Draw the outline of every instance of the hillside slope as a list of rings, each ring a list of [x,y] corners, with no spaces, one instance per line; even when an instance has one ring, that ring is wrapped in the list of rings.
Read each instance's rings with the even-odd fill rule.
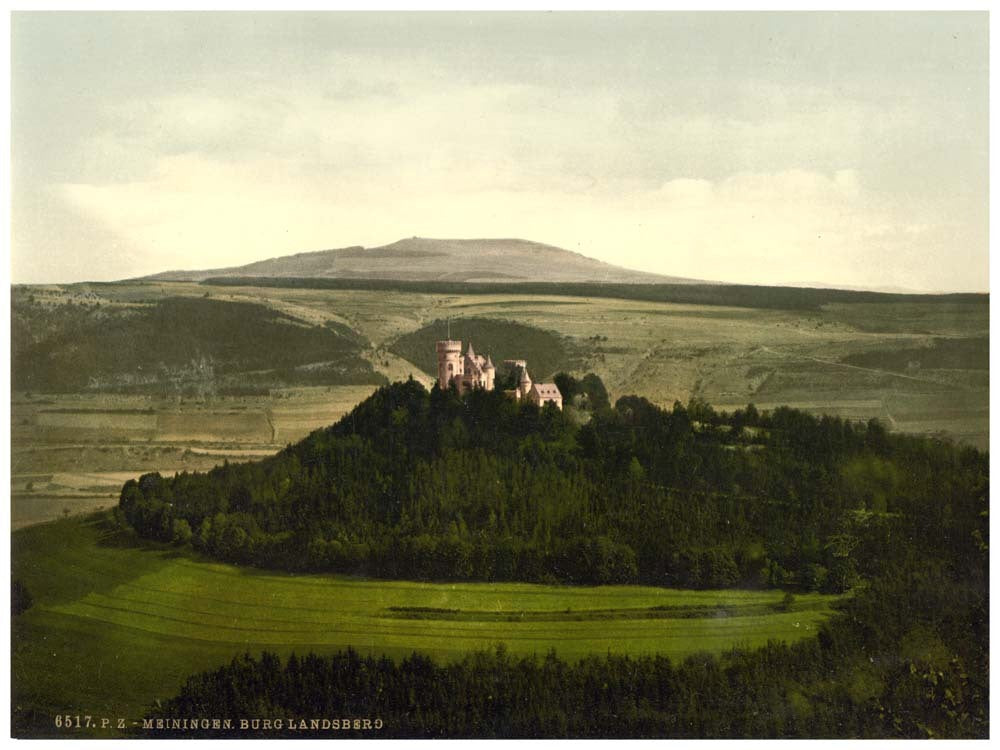
[[[387,279],[421,281],[517,281],[640,283],[685,283],[693,280],[664,276],[622,268],[553,246],[517,239],[433,239],[413,237],[377,248],[351,247],[303,253],[265,260],[238,267],[188,271],[170,271],[145,277],[152,280],[200,281],[214,276],[245,277],[298,277]]]
[[[200,387],[241,387],[276,384],[377,384],[385,381],[361,355],[370,343],[350,328],[331,320],[321,326],[310,325],[262,305],[191,297],[168,297],[153,303],[119,306],[46,305],[27,300],[15,307],[12,323],[12,382],[14,390],[52,392],[106,391],[145,392],[175,391]]]

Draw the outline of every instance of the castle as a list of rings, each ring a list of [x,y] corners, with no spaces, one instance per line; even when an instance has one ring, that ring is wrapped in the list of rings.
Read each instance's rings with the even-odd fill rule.
[[[446,390],[453,382],[460,393],[475,389],[493,390],[495,384],[496,368],[489,356],[484,357],[475,353],[471,341],[465,356],[461,354],[462,342],[458,340],[445,340],[436,342],[438,365],[438,386]],[[505,365],[516,370],[519,374],[516,388],[504,392],[518,401],[525,399],[541,407],[548,403],[554,403],[561,411],[562,407],[562,396],[557,386],[553,383],[533,383],[527,370],[526,360],[504,360]]]

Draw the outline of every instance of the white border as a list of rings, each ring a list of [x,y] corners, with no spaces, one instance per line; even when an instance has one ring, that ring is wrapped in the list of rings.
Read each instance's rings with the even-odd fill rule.
[[[719,2],[683,3],[630,1],[612,9],[592,2],[567,2],[563,0],[530,3],[517,0],[510,2],[449,2],[417,3],[376,1],[368,3],[299,1],[288,5],[275,2],[172,2],[122,1],[98,3],[86,2],[42,2],[1,0],[3,12],[0,16],[0,38],[5,49],[0,62],[4,112],[0,127],[6,158],[0,157],[0,172],[3,176],[0,192],[0,226],[5,228],[2,245],[5,259],[0,295],[1,336],[4,360],[0,373],[8,398],[4,399],[0,423],[10,425],[10,276],[11,272],[10,203],[11,192],[9,162],[11,153],[10,46],[10,13],[20,11],[80,11],[191,10],[257,11],[266,10],[297,11],[406,11],[423,10],[446,11],[620,11],[627,10],[660,11],[919,11],[947,10],[990,11],[991,4],[985,1],[944,4],[893,2],[868,3],[851,0],[834,4],[809,2]],[[7,474],[2,486],[7,510],[5,518],[6,532],[2,537],[4,577],[10,579],[10,431],[6,428],[0,441],[0,451]],[[0,711],[0,741],[10,744],[10,667],[9,650],[2,660],[3,681],[0,690],[4,706]],[[219,742],[219,740],[180,740],[116,741],[115,745],[155,742],[156,747],[187,747],[192,742]],[[997,640],[995,586],[991,585],[990,629],[991,643]],[[990,76],[990,142],[995,139],[993,104],[997,90],[995,79]],[[81,740],[40,740],[31,742],[31,747],[47,748]],[[732,741],[693,741],[671,740],[672,745],[698,742],[699,746],[718,746]],[[990,474],[994,473],[997,435],[991,431]],[[753,748],[766,746],[771,740],[740,740],[740,747]],[[990,697],[996,696],[1000,678],[995,667],[991,672]],[[297,747],[322,740],[277,740],[283,746]],[[990,287],[995,286],[1000,274],[997,264],[990,262]],[[8,617],[2,617],[3,639],[10,646],[10,622]],[[826,744],[834,741],[795,740],[781,746]],[[990,410],[995,413],[1000,403],[992,386],[990,392]],[[544,742],[540,740],[500,741],[500,745],[518,741],[518,747]],[[990,359],[991,370],[997,370],[1000,355],[993,349]],[[994,154],[990,150],[990,184],[996,177]],[[996,539],[998,524],[994,513],[990,523],[991,538]],[[997,581],[996,557],[991,554],[991,581]],[[995,328],[1000,318],[991,304],[990,327]],[[630,746],[647,747],[662,740],[630,742]],[[992,13],[989,20],[990,38],[995,39],[996,26]],[[989,57],[991,71],[995,69],[996,56],[992,43]],[[908,742],[879,740],[879,747]],[[995,241],[990,235],[990,260],[994,259]],[[990,218],[994,216],[995,200],[990,192]],[[381,746],[388,740],[356,740]],[[433,740],[415,740],[412,745],[428,745]],[[553,740],[545,743],[565,745],[570,740]],[[606,741],[593,741],[602,746]]]

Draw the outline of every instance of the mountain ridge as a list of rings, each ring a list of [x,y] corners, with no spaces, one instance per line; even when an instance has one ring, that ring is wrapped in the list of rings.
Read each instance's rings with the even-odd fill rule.
[[[537,281],[672,284],[703,283],[702,280],[662,275],[620,267],[559,247],[517,238],[446,239],[410,237],[377,247],[367,248],[358,245],[279,256],[239,266],[198,270],[171,270],[145,276],[140,280],[177,281],[201,281],[214,277],[269,277],[274,278],[301,277],[398,280],[402,281],[517,282]]]

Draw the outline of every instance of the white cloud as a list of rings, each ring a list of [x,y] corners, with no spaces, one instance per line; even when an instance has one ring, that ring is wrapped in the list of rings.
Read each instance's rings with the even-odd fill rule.
[[[113,278],[169,268],[235,265],[292,252],[353,244],[377,245],[406,236],[518,236],[556,244],[612,262],[666,274],[758,283],[812,282],[968,289],[985,286],[986,236],[985,185],[969,177],[982,138],[965,142],[957,134],[980,132],[975,106],[962,107],[962,98],[928,97],[922,79],[896,97],[894,88],[838,87],[837,65],[802,81],[760,65],[753,71],[714,67],[725,51],[704,55],[698,70],[657,47],[642,48],[624,69],[617,53],[592,61],[551,55],[547,46],[503,66],[504,47],[448,55],[432,49],[327,50],[319,37],[315,46],[252,49],[256,62],[248,67],[206,54],[196,77],[164,50],[165,82],[133,95],[83,98],[86,117],[46,141],[45,116],[19,130],[24,151],[16,154],[14,251],[23,280],[50,278],[51,264],[32,268],[32,258],[58,252],[53,237],[82,237],[73,252],[98,259],[82,268],[92,278]],[[19,208],[19,194],[54,196],[49,210],[39,200]],[[123,251],[101,254],[109,235]],[[70,222],[57,233],[47,225],[56,220]]]

